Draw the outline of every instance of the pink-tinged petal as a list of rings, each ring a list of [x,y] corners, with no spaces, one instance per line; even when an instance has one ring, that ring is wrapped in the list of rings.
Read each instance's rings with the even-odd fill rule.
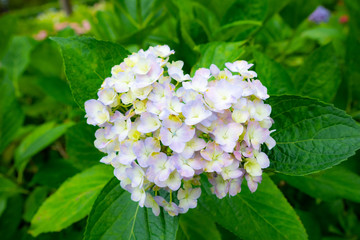
[[[179,128],[176,132],[176,138],[180,140],[185,143],[189,141],[194,137],[195,133],[195,129],[192,127],[188,126],[184,124],[183,124],[181,128]]]
[[[211,75],[215,76],[216,77],[220,72],[219,68],[215,65],[213,64],[211,64],[210,69]]]
[[[183,142],[178,141],[174,141],[169,145],[170,149],[171,149],[175,152],[177,153],[181,153],[184,149],[185,147],[185,143]]]
[[[241,187],[242,179],[244,178],[239,178],[235,179],[231,179],[229,183],[229,194],[230,196],[234,196],[241,192]]]
[[[199,156],[194,157],[196,158],[192,158],[188,160],[189,167],[190,165],[193,169],[198,170],[202,169],[204,166],[204,160]]]
[[[256,156],[256,159],[259,164],[261,168],[265,168],[269,167],[270,164],[268,156],[265,153],[261,152]]]
[[[189,166],[184,164],[185,165],[182,165],[180,169],[178,171],[182,177],[188,178],[193,177],[195,173],[194,169]]]
[[[166,181],[168,179],[171,172],[171,171],[170,167],[169,169],[165,169],[159,172],[159,174],[157,176],[158,180],[161,181]]]
[[[138,124],[137,130],[142,133],[148,133],[153,132],[158,129],[161,125],[161,124],[157,116],[150,113],[144,112],[146,113],[141,114],[140,121],[139,126]]]
[[[131,186],[134,187],[141,187],[143,183],[145,174],[142,168],[139,166],[133,163],[132,168],[128,168],[126,169],[126,173],[128,177],[131,181]]]
[[[173,135],[167,128],[163,127],[160,128],[160,132],[159,136],[161,141],[163,145],[168,146],[173,142]]]

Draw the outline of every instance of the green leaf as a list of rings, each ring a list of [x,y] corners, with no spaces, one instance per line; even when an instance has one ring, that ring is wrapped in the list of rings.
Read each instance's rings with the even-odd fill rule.
[[[270,95],[285,94],[289,94],[294,93],[294,85],[291,78],[285,69],[280,64],[269,58],[265,55],[259,52],[255,52],[254,55],[256,63],[256,72],[258,73],[258,77],[261,81],[264,86],[266,86]]]
[[[292,0],[280,13],[281,15],[284,19],[291,27],[295,29],[302,22],[315,10],[317,6],[321,4],[321,0],[314,0],[310,1],[306,0]]]
[[[79,172],[79,170],[66,160],[55,157],[56,158],[51,158],[50,160],[38,165],[39,169],[38,171],[31,180],[30,185],[38,184],[52,188],[58,188],[65,180]]]
[[[17,233],[18,227],[21,221],[23,206],[23,200],[21,196],[22,195],[14,195],[8,199],[6,208],[0,218],[0,225],[1,239],[4,240],[9,240],[18,239],[13,236]]]
[[[57,139],[64,134],[69,127],[73,125],[73,123],[66,123],[56,126],[55,122],[48,122],[36,128],[33,132],[26,136],[16,150],[15,155],[15,165],[20,172],[23,171],[30,158],[48,146]]]
[[[289,1],[281,1],[281,2],[274,0],[255,0],[251,1],[241,0],[236,0],[228,10],[222,20],[222,25],[227,27],[227,31],[221,38],[221,40],[226,40],[231,39],[242,40],[247,38],[249,34],[254,33],[258,29],[271,17],[283,8]],[[249,24],[245,25],[241,23],[248,21]],[[233,26],[229,30],[229,26]]]
[[[2,66],[5,70],[5,77],[9,79],[14,83],[15,89],[18,93],[18,80],[26,68],[30,61],[30,54],[33,49],[35,45],[35,41],[32,38],[23,36],[14,36],[11,40],[7,51],[4,56],[2,60]]]
[[[105,155],[95,148],[94,144],[96,127],[87,124],[83,122],[77,124],[69,129],[66,134],[66,147],[70,162],[76,167],[80,169],[84,169],[92,166],[99,163],[100,159]]]
[[[15,183],[9,179],[5,177],[0,174],[0,197],[3,198],[7,198],[16,194],[24,192],[24,190],[22,189]]]
[[[322,172],[314,174],[303,176],[292,176],[280,175],[279,177],[284,180],[290,185],[311,196],[315,198],[318,198],[329,201],[334,200],[338,198],[344,198],[356,202],[360,202],[360,176],[340,166],[337,166]]]
[[[272,107],[272,117],[274,121],[273,129],[277,130],[270,135],[277,141],[276,147],[269,152],[269,156],[271,165],[270,167],[279,172],[291,175],[304,175],[326,169],[338,164],[354,154],[356,150],[360,148],[360,128],[352,118],[343,111],[331,105],[312,99],[295,96],[273,96],[267,101]]]
[[[201,207],[211,215],[214,221],[243,239],[294,239],[307,239],[307,235],[304,228],[294,210],[287,201],[281,192],[266,174],[263,174],[263,179],[256,192],[252,194],[247,188],[244,183],[242,187],[242,192],[233,197],[226,197],[222,199],[218,199],[211,191],[208,183],[203,180],[203,190],[200,202]]]
[[[96,98],[96,94],[106,77],[110,77],[111,73],[111,68],[115,65],[120,64],[124,58],[126,58],[130,53],[121,46],[114,43],[103,41],[99,41],[93,38],[85,37],[78,37],[64,38],[55,37],[50,38],[59,44],[60,47],[65,66],[65,72],[71,88],[75,100],[81,109],[84,109],[84,102],[90,99]]]
[[[202,67],[209,68],[211,64],[215,64],[217,66],[221,69],[225,67],[225,62],[232,62],[238,59],[245,53],[245,49],[242,47],[245,42],[235,42],[231,43],[223,42],[212,42],[200,46],[201,56],[198,61],[192,69],[192,72],[195,72],[195,70]]]
[[[203,212],[198,208],[194,208],[196,209],[191,209],[188,213],[180,215],[179,224],[183,235],[182,239],[186,239],[191,240],[191,239],[202,240],[206,240],[210,239],[215,240],[221,240],[221,236],[217,228],[215,223],[211,217]]]
[[[44,77],[40,77],[37,79],[37,83],[39,86],[44,92],[45,93],[50,96],[57,101],[70,105],[76,105],[70,90],[69,86],[66,81],[63,81],[62,79],[55,77],[49,77],[51,78]]]
[[[48,194],[49,190],[47,187],[38,187],[34,189],[28,197],[25,202],[24,211],[23,217],[25,221],[30,222],[32,218],[33,217],[40,206],[44,201],[46,198]]]
[[[339,65],[335,55],[335,51],[332,45],[327,45],[316,50],[305,60],[303,65],[299,68],[294,77],[294,81],[297,92],[302,95],[320,99],[324,101],[329,101],[333,99],[336,93],[341,81],[341,77],[340,72]]]
[[[31,53],[31,60],[29,65],[29,69],[37,74],[42,76],[51,78],[52,77],[58,78],[63,75],[62,58],[58,49],[57,44],[49,39],[45,39],[45,40],[40,42]]]
[[[8,79],[4,79],[0,71],[0,152],[1,154],[8,145],[14,138],[17,132],[22,125],[25,117],[23,112],[15,97],[15,91],[12,82]]]
[[[114,178],[105,186],[95,202],[88,219],[86,230],[84,236],[84,240],[99,239],[109,240],[116,239],[152,239],[175,240],[178,227],[178,218],[170,216],[162,210],[159,216],[155,216],[150,209],[143,207],[144,208],[139,207],[138,203],[131,200],[129,193],[121,188],[118,179]]]
[[[6,208],[7,204],[7,198],[2,196],[0,196],[0,217],[1,217]]]
[[[35,237],[41,233],[55,231],[59,231],[67,227],[83,218],[89,213],[94,202],[100,191],[113,175],[112,173],[112,169],[105,165],[97,165],[82,172],[69,179],[61,185],[59,189],[44,202],[36,213],[31,222],[31,226],[29,232]]]
[[[7,49],[7,47],[11,39],[12,34],[16,31],[18,21],[19,22],[20,22],[14,15],[10,14],[2,14],[2,15],[0,18],[0,26],[12,26],[10,27],[4,27],[0,28],[0,47],[1,45],[0,52],[0,58],[1,60],[3,56]]]

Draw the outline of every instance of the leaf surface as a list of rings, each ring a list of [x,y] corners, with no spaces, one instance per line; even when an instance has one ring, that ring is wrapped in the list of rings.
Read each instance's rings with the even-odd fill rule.
[[[210,190],[208,182],[204,188],[200,200],[200,204],[203,209],[212,216],[212,219],[223,227],[234,233],[242,239],[290,239],[294,240],[301,239],[307,239],[307,235],[303,226],[294,210],[287,201],[281,192],[266,174],[263,174],[263,180],[255,193],[251,193],[243,183],[242,192],[233,197],[226,197],[222,199],[218,199]]]
[[[101,239],[105,240],[126,239],[136,239],[141,240],[146,239],[156,240],[160,239],[167,240],[173,240],[176,238],[176,234],[178,227],[178,217],[172,217],[170,216],[162,210],[159,216],[155,216],[150,209],[145,207],[141,208],[137,202],[132,201],[129,193],[121,188],[118,179],[113,178],[104,188],[98,197],[91,211],[84,236],[84,240],[94,240]]]
[[[270,167],[279,172],[291,175],[304,175],[326,169],[338,164],[354,154],[356,150],[360,148],[360,128],[352,118],[343,111],[331,105],[312,99],[295,96],[274,96],[269,98],[268,102],[272,107],[272,117],[275,123],[272,128],[277,130],[270,135],[276,140],[277,144],[269,153],[270,163]]]
[[[78,174],[69,179],[61,185],[57,191],[48,198],[46,200],[40,207],[31,221],[31,226],[29,231],[34,237],[41,233],[48,232],[59,231],[67,227],[85,217],[90,211],[92,206],[101,190],[113,175],[111,167],[104,165],[97,165]]]
[[[84,104],[86,100],[97,98],[96,94],[106,77],[111,77],[111,68],[115,65],[120,64],[124,58],[128,56],[129,52],[121,46],[117,44],[109,42],[96,40],[96,39],[88,37],[76,37],[66,38],[54,37],[52,38],[60,47],[65,67],[65,72],[71,88],[75,100],[81,109],[84,109]]]

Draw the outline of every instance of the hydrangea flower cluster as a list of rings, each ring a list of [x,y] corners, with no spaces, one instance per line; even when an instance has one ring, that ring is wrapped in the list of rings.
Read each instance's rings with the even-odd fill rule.
[[[88,124],[100,126],[96,133],[95,147],[107,154],[100,162],[114,166],[114,174],[120,181],[121,187],[131,193],[131,200],[139,202],[140,206],[150,207],[155,215],[159,214],[161,205],[172,217],[197,206],[197,199],[201,196],[200,174],[207,176],[212,186],[212,191],[219,198],[237,195],[241,190],[241,183],[245,177],[249,188],[253,193],[261,181],[263,169],[269,166],[268,156],[261,149],[261,145],[266,144],[269,149],[275,147],[275,142],[269,129],[274,121],[270,118],[271,106],[263,102],[269,97],[266,89],[259,80],[255,80],[257,74],[249,69],[252,65],[243,60],[232,63],[225,63],[226,67],[223,71],[213,64],[209,69],[201,68],[196,71],[193,77],[183,73],[183,61],[169,62],[169,56],[175,52],[167,46],[150,47],[147,51],[142,50],[129,56],[120,64],[113,67],[111,71],[112,76],[105,79],[98,93],[98,100],[92,99],[85,102],[86,115]]]

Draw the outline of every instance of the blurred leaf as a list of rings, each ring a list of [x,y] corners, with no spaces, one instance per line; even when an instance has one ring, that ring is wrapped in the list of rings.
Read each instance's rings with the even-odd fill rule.
[[[352,103],[347,110],[349,110],[351,106],[353,111],[360,111],[360,87],[359,83],[360,75],[360,70],[359,66],[360,58],[360,22],[359,18],[360,10],[360,5],[359,1],[350,0],[346,0],[345,3],[350,16],[349,25],[349,33],[347,37],[346,41],[345,68],[345,74],[349,87],[350,96]],[[357,114],[356,119],[359,120],[360,118],[359,114]]]
[[[64,123],[56,126],[55,122],[48,122],[38,127],[23,139],[23,140],[18,147],[15,153],[15,165],[20,172],[22,172],[27,164],[29,159],[36,154],[48,146],[57,139],[64,134],[69,127],[73,125],[73,123]]]
[[[265,55],[257,51],[253,54],[256,62],[256,72],[258,73],[258,77],[261,81],[264,86],[266,86],[270,95],[289,94],[294,93],[294,86],[291,78],[285,69],[280,64],[269,58]]]
[[[235,42],[231,43],[221,42],[212,42],[204,45],[200,45],[201,56],[198,61],[192,69],[193,74],[198,68],[204,67],[205,68],[209,68],[211,64],[215,64],[217,66],[221,69],[225,67],[225,62],[233,62],[245,53],[245,49],[243,48],[244,42]]]
[[[326,27],[317,27],[315,28],[309,29],[301,33],[301,37],[303,37],[311,39],[318,41],[321,45],[324,45],[330,42],[335,39],[345,40],[344,39],[344,34],[337,29],[336,28]]]
[[[16,99],[15,94],[14,88],[12,82],[8,79],[4,79],[0,70],[0,153],[2,153],[7,146],[14,138],[18,129],[22,126],[25,116]]]
[[[46,162],[39,166],[39,171],[35,174],[30,183],[31,184],[38,184],[54,188],[58,188],[67,178],[71,177],[80,171],[74,167],[69,163],[66,161],[62,159],[55,158],[51,158],[50,160]]]
[[[66,148],[70,158],[71,163],[76,167],[80,169],[84,169],[92,166],[99,163],[100,159],[105,155],[95,148],[94,144],[96,127],[87,124],[83,122],[77,124],[68,130],[66,134]]]
[[[288,0],[279,2],[275,0],[256,0],[252,1],[240,0],[236,0],[228,10],[224,16],[222,20],[222,26],[226,26],[227,31],[221,38],[221,40],[242,40],[246,39],[249,35],[258,29],[271,17],[282,9],[288,2]],[[247,21],[249,23],[244,25]]]
[[[360,202],[360,176],[342,167],[337,166],[322,172],[314,174],[303,176],[292,176],[280,175],[280,178],[286,181],[287,183],[296,188],[315,198],[319,198],[321,199],[330,201],[339,198],[343,198],[351,200],[356,202]]]
[[[94,202],[98,194],[107,182],[112,176],[112,169],[104,165],[97,165],[82,172],[69,179],[61,185],[59,189],[44,202],[36,213],[31,222],[31,226],[29,232],[35,237],[41,233],[55,231],[59,231],[67,227],[83,218],[89,213]]]
[[[295,86],[299,94],[306,96],[317,98],[324,101],[328,102],[333,99],[337,91],[341,81],[340,69],[332,45],[327,45],[316,50],[305,60],[303,65],[299,68],[294,77]]]
[[[251,193],[243,183],[241,193],[233,197],[226,197],[222,199],[218,199],[210,190],[210,184],[203,181],[203,193],[199,200],[202,208],[211,215],[214,221],[243,239],[307,239],[307,235],[303,226],[295,212],[280,191],[267,175],[263,173],[263,180],[255,193]]]
[[[30,61],[30,54],[35,46],[35,42],[32,38],[23,36],[15,36],[10,41],[8,49],[3,58],[1,62],[2,66],[5,70],[5,77],[9,79],[13,82],[16,91],[18,91],[18,80],[26,68]]]
[[[101,25],[106,30],[106,34],[110,37],[115,38],[120,42],[125,42],[133,44],[136,43],[141,46],[146,41],[147,37],[152,31],[154,29],[161,25],[166,18],[165,17],[167,13],[165,10],[164,5],[167,1],[155,0],[139,0],[135,1],[131,0],[112,0],[116,17],[111,21],[109,21],[114,14],[107,15],[103,14],[98,16]]]
[[[51,39],[58,43],[60,47],[65,65],[65,71],[75,100],[81,109],[84,109],[84,101],[91,99],[96,98],[96,94],[105,78],[111,76],[111,68],[115,65],[120,64],[123,59],[129,55],[129,52],[119,45],[114,43],[95,40],[94,38],[82,37],[63,38],[55,37]]]
[[[360,128],[354,120],[343,111],[332,106],[312,99],[295,96],[283,96],[273,96],[267,101],[272,107],[274,124],[273,128],[277,130],[271,135],[277,142],[277,146],[268,153],[271,160],[271,168],[281,173],[293,175],[304,175],[326,169],[338,164],[354,154],[356,150],[360,148]]]
[[[12,36],[16,29],[18,20],[17,20],[15,16],[11,15],[2,15],[0,18],[0,26],[12,26],[10,27],[1,27],[0,30],[0,47],[1,45],[0,52],[0,58],[1,60],[6,51],[10,40]]]
[[[24,192],[18,185],[9,179],[1,175],[0,176],[0,197],[3,198],[7,198],[14,195],[19,193]]]
[[[180,36],[182,41],[187,44],[190,49],[193,49],[196,45],[203,44],[209,42],[212,29],[207,29],[207,24],[203,23],[204,19],[201,19],[196,16],[196,11],[204,11],[200,4],[196,4],[192,1],[188,0],[179,1],[177,0],[173,0],[174,4],[178,7],[177,17],[179,20]],[[206,16],[214,18],[211,12],[207,11]],[[207,21],[207,19],[204,20]]]
[[[24,208],[24,212],[23,217],[25,221],[30,222],[32,218],[33,217],[40,206],[44,201],[46,198],[48,194],[49,190],[47,187],[38,187],[34,189],[28,197],[25,202]]]
[[[296,212],[297,214],[300,218],[307,232],[309,239],[310,240],[318,240],[322,239],[321,236],[321,231],[320,226],[315,217],[311,212],[301,211],[303,210],[296,209]]]
[[[178,226],[178,217],[172,217],[170,216],[162,210],[159,216],[155,216],[149,208],[144,207],[140,207],[138,203],[131,200],[130,193],[124,190],[120,187],[119,180],[113,177],[111,181],[106,185],[96,200],[90,214],[83,240],[98,239],[110,240],[115,239],[158,239],[175,240]]]
[[[58,101],[69,105],[73,105],[75,104],[74,99],[71,93],[69,86],[66,82],[59,78],[54,77],[50,78],[40,77],[37,80],[38,85],[41,87],[44,92]]]
[[[180,216],[179,225],[181,230],[184,235],[182,239],[186,239],[189,240],[193,239],[200,240],[206,240],[210,239],[215,240],[222,240],[221,236],[212,218],[208,215],[204,213],[198,208],[192,209],[187,213]]]
[[[42,75],[46,77],[55,77],[59,78],[63,73],[63,65],[61,56],[57,48],[57,44],[50,40],[51,39],[46,39],[38,44],[34,49],[31,54],[31,60],[29,68],[34,71],[39,75]]]
[[[23,200],[21,196],[22,195],[16,195],[14,196],[9,198],[7,202],[7,207],[3,213],[0,218],[0,227],[1,239],[4,240],[11,240],[15,239],[13,236],[16,232],[19,225],[21,221],[23,206]]]
[[[7,198],[2,196],[0,196],[0,217],[1,217],[6,208],[7,204]]]
[[[295,28],[305,19],[315,10],[318,5],[320,5],[320,0],[314,0],[310,1],[306,0],[293,0],[289,2],[289,3],[280,13],[281,15],[288,24],[293,28]]]

